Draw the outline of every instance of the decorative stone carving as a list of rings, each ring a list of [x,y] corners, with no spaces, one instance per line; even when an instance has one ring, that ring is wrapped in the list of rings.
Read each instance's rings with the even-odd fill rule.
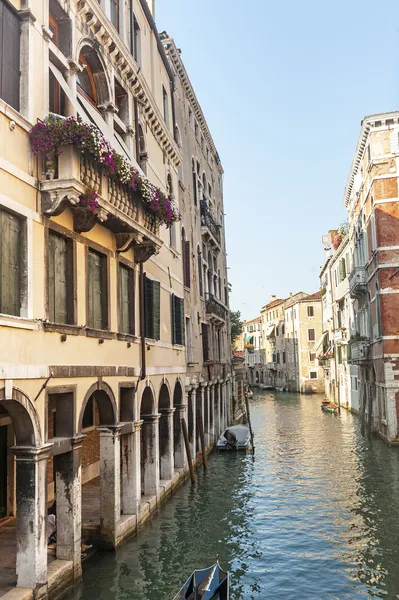
[[[94,226],[96,224],[97,218],[96,214],[84,207],[75,207],[73,211],[73,225],[74,231],[78,233],[87,232],[91,230]]]
[[[73,191],[66,192],[65,189],[55,189],[43,192],[42,191],[41,202],[42,213],[47,216],[57,216],[63,212],[67,207],[69,205],[76,206],[79,202],[79,195]]]
[[[136,236],[134,233],[115,233],[117,252],[122,253],[127,252],[132,246],[135,240]]]

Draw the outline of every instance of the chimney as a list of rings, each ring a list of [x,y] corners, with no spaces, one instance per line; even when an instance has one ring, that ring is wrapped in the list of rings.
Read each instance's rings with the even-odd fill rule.
[[[277,295],[271,295],[271,301],[275,301],[277,297],[275,296]]]
[[[293,295],[291,291],[290,293],[290,298],[292,298],[292,294]]]

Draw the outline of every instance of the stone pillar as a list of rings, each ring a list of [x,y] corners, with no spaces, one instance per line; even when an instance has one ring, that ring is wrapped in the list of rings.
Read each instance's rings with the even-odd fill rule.
[[[210,437],[209,433],[210,425],[209,399],[209,386],[204,387],[204,401],[203,405],[204,409],[204,427],[205,443],[209,448],[210,442]]]
[[[72,439],[73,450],[54,457],[56,476],[56,531],[57,535],[56,552],[57,559],[74,562],[74,580],[80,580],[82,571],[81,566],[81,517],[82,513],[81,506],[81,451],[83,435]]]
[[[21,447],[17,446],[12,448],[16,458],[16,507],[17,511],[16,526],[16,563],[17,587],[35,589],[47,584],[47,461],[50,444],[40,448],[30,447]]]
[[[175,405],[175,412],[173,416],[174,420],[174,425],[173,429],[174,435],[174,468],[177,469],[185,468],[186,464],[186,454],[183,435],[181,421],[184,417],[186,420],[186,412],[187,406],[183,404]]]
[[[153,415],[143,415],[142,436],[142,440],[141,451],[142,449],[141,463],[143,471],[143,491],[145,496],[150,496],[157,495],[159,491],[159,422],[160,414]]]
[[[167,481],[172,479],[174,470],[174,448],[173,425],[173,415],[176,409],[172,408],[158,409],[161,414],[159,429],[159,436],[163,438],[163,442],[160,445],[163,451],[160,457],[160,478]]]
[[[69,87],[74,98],[77,98],[77,74],[80,70],[80,66],[77,62],[73,60],[69,60],[69,65],[70,69],[67,75],[67,83]],[[71,116],[76,117],[77,115],[77,109],[75,105],[65,96],[65,112],[67,117]]]
[[[121,477],[121,502],[122,514],[127,515],[137,515],[139,511],[141,496],[140,465],[140,433],[142,421],[131,423],[132,431],[122,435],[121,442],[122,449],[121,456],[122,456],[121,465],[122,472]]]
[[[222,385],[223,411],[223,427],[226,428],[228,424],[228,418],[227,409],[228,411],[227,404],[227,385],[225,381]]]
[[[215,435],[216,441],[217,441],[220,435],[221,430],[220,413],[220,384],[216,383],[214,387],[214,417]]]
[[[195,463],[196,451],[196,389],[197,386],[188,392],[189,396],[188,409],[188,429],[192,458]]]
[[[210,437],[210,441],[215,443],[215,412],[214,408],[215,398],[215,386],[212,384],[209,388],[209,408],[210,426],[209,431]]]
[[[19,11],[19,15],[21,19],[20,38],[20,108],[19,112],[30,122],[33,123],[35,119],[34,112],[34,103],[36,82],[35,71],[35,60],[36,54],[34,50],[35,39],[38,34],[35,24],[36,18],[28,7]],[[49,63],[48,54],[48,43],[43,42],[44,56],[44,73],[48,74],[48,67]],[[44,94],[48,89],[48,78],[46,75],[45,79]],[[51,36],[44,32],[44,39],[48,42],[49,36]],[[47,98],[48,94],[44,96]]]
[[[100,521],[101,543],[102,547],[109,548],[115,548],[117,541],[118,531],[121,509],[120,482],[121,484],[120,469],[121,460],[120,453],[120,432],[123,426],[119,425],[117,426],[99,427],[100,439]]]
[[[197,389],[196,398],[196,444],[197,452],[202,452],[200,437],[200,429],[199,420],[202,419],[203,426],[205,426],[204,423],[204,388],[202,385]]]

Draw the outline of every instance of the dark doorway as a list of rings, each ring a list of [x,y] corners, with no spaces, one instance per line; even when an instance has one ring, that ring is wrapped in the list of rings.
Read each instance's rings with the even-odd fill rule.
[[[7,430],[7,426],[0,426],[0,518],[7,516]]]

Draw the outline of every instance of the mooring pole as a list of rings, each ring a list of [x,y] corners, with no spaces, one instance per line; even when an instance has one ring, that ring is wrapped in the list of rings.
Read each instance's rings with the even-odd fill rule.
[[[205,471],[207,468],[207,464],[206,449],[205,442],[204,429],[202,416],[200,413],[198,416],[198,420],[200,437],[202,454],[203,462],[203,467]]]
[[[196,480],[194,470],[192,459],[190,446],[187,427],[186,422],[184,418],[182,418],[181,422],[186,451],[188,462],[191,482],[194,484]]]
[[[245,394],[245,401],[247,413],[247,419],[250,432],[252,449],[252,454],[254,457],[255,452],[254,439],[252,427],[251,423],[249,405],[248,396],[249,395]]]

